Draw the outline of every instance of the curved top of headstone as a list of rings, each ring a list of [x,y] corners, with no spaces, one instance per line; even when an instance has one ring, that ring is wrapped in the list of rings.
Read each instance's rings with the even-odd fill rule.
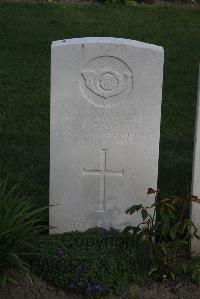
[[[78,38],[66,39],[54,41],[52,43],[52,47],[54,47],[68,45],[96,44],[116,44],[120,45],[131,46],[135,47],[144,48],[152,50],[156,50],[162,52],[164,51],[162,47],[153,44],[149,44],[144,42],[142,42],[135,40],[121,38],[107,37],[85,37],[81,38]]]

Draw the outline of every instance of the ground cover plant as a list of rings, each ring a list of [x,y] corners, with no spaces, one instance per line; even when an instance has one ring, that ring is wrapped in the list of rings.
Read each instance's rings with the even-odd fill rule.
[[[148,4],[159,3],[159,1],[155,0],[99,0],[99,2],[115,4],[120,4],[131,5],[135,5],[139,3],[139,4],[144,3]],[[172,3],[181,5],[182,4],[190,3],[191,4],[200,3],[199,0],[167,0],[163,0],[163,2]]]
[[[88,297],[102,296],[108,294],[118,294],[128,288],[130,282],[142,283],[147,279],[150,260],[146,242],[137,240],[130,234],[120,233],[119,231],[112,229],[109,231],[102,228],[94,228],[84,232],[73,232],[45,237],[39,240],[38,245],[45,254],[41,256],[37,256],[32,259],[33,264],[36,268],[38,274],[46,280],[51,282],[58,287],[81,294]]]
[[[195,225],[187,216],[187,212],[190,208],[192,201],[196,202],[200,204],[200,199],[190,194],[185,198],[174,196],[163,199],[158,199],[158,195],[159,191],[149,188],[147,193],[148,195],[155,194],[155,203],[144,206],[141,204],[134,205],[127,209],[126,213],[134,216],[135,213],[141,213],[141,222],[136,226],[127,226],[122,233],[112,228],[109,231],[102,228],[94,228],[84,232],[73,232],[49,236],[43,236],[37,242],[37,247],[45,254],[32,258],[32,264],[39,276],[50,282],[60,288],[80,294],[88,298],[102,298],[106,295],[119,294],[129,289],[129,285],[135,283],[142,285],[146,283],[170,281],[175,284],[181,280],[193,281],[200,286],[200,257],[191,257],[190,247],[191,239],[196,238],[200,240],[200,236]]]

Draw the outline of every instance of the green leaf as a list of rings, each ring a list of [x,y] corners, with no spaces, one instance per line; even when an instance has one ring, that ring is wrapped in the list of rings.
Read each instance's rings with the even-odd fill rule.
[[[0,279],[2,287],[5,287],[7,279],[6,273],[3,273],[1,278]]]
[[[149,276],[153,275],[151,274],[157,271],[159,269],[157,267],[153,267],[149,272]]]
[[[162,243],[161,248],[165,255],[167,255],[167,250],[165,245],[163,244]]]
[[[195,233],[194,232],[195,239],[196,237],[199,241],[200,240],[200,236]]]
[[[149,215],[146,209],[142,208],[141,212],[143,220],[144,221]]]
[[[174,241],[176,238],[178,227],[179,226],[174,225],[170,230],[169,232],[170,236]]]
[[[184,274],[187,274],[189,269],[189,264],[186,262],[182,262],[181,266],[183,270]]]
[[[13,284],[18,285],[20,283],[18,281],[10,277],[9,276],[7,280],[9,280],[7,281]]]
[[[132,229],[133,231],[133,227],[131,226],[127,226],[123,229],[123,233],[129,233]]]
[[[128,214],[128,212],[131,216],[134,212],[138,211],[144,207],[140,204],[141,205],[134,205],[130,208],[126,210],[126,214]]]
[[[48,207],[44,207],[36,209],[31,202],[30,197],[22,196],[17,191],[17,186],[14,186],[8,191],[8,180],[0,181],[0,286],[4,286],[9,281],[14,280],[9,273],[19,272],[30,273],[30,272],[26,264],[21,258],[24,254],[29,254],[29,256],[35,254],[38,250],[32,250],[30,242],[39,235],[39,233],[48,227],[40,224],[40,223],[43,218],[44,211],[48,209]]]
[[[172,272],[170,272],[170,277],[171,275],[172,280],[175,280],[175,274]]]
[[[176,210],[173,204],[165,202],[163,205],[163,206],[168,208],[174,211]]]

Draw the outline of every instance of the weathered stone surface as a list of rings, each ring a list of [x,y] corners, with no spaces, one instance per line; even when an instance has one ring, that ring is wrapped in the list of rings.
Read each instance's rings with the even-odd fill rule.
[[[192,194],[199,197],[200,199],[200,72],[199,70],[198,91],[197,96],[196,117],[196,125],[194,141],[194,145],[193,164],[193,169],[192,190]],[[198,233],[200,233],[200,204],[192,201],[191,219],[197,227],[199,231]],[[196,253],[200,254],[200,241],[196,239],[192,240],[192,250],[195,254]]]
[[[159,150],[159,143],[161,108],[163,65],[163,48],[161,47],[131,40],[111,38],[81,38],[52,42],[51,78],[51,115],[50,200],[50,225],[57,227],[51,233],[58,233],[73,230],[83,230],[96,226],[122,228],[130,222],[137,223],[140,216],[132,217],[125,215],[125,210],[132,205],[138,203],[150,204],[151,200],[145,195],[148,187],[156,188]]]

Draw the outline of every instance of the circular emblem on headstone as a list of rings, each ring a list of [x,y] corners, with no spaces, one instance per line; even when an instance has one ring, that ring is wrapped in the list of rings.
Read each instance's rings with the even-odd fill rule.
[[[109,56],[101,56],[93,59],[88,62],[85,67],[81,72],[80,83],[81,91],[88,101],[97,106],[104,107],[109,107],[114,106],[125,100],[125,99],[130,93],[133,87],[133,75],[131,70],[125,62],[115,57]]]

